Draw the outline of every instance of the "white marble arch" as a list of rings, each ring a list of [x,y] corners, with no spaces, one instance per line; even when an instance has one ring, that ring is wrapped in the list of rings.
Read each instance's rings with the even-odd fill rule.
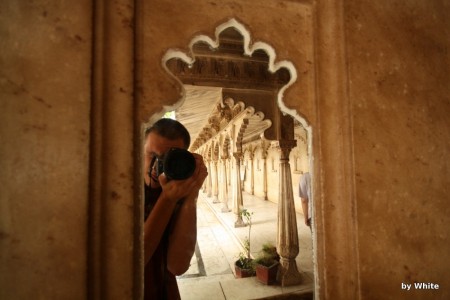
[[[269,136],[277,141],[277,148],[280,152],[279,193],[278,197],[279,211],[277,247],[281,258],[281,265],[280,280],[283,285],[291,285],[298,284],[301,280],[294,258],[298,255],[298,241],[294,199],[293,194],[291,172],[289,160],[289,153],[295,145],[293,125],[280,125],[286,120],[280,114],[290,114],[308,130],[311,131],[311,127],[307,123],[296,111],[286,107],[283,101],[284,91],[297,80],[297,72],[293,64],[287,60],[276,62],[276,52],[269,44],[257,41],[251,44],[250,32],[241,23],[234,19],[230,19],[216,28],[215,40],[205,35],[199,35],[194,37],[189,44],[190,53],[186,53],[175,49],[169,49],[164,55],[162,59],[163,66],[169,74],[183,86],[180,80],[169,71],[165,63],[172,59],[178,59],[192,66],[195,62],[193,47],[197,42],[207,43],[211,49],[217,49],[219,45],[219,34],[227,28],[234,28],[243,36],[244,55],[251,56],[255,50],[264,50],[269,56],[268,70],[273,73],[282,68],[288,69],[290,75],[289,82],[281,87],[278,92],[275,100],[280,113],[275,113],[275,120],[264,120],[264,113],[255,111],[252,106],[246,107],[238,101],[237,111],[233,110],[233,120],[226,126],[225,131],[231,131],[231,147],[235,163],[234,178],[233,211],[238,216],[234,226],[244,226],[239,210],[243,207],[240,170],[243,157],[243,143],[251,140],[253,136],[262,134],[259,129],[259,125],[265,122],[268,128],[272,126]],[[216,128],[207,123],[200,132],[193,134],[197,136],[191,148],[195,151],[202,143],[206,143],[218,133]],[[207,179],[207,195],[211,198],[214,189],[213,174],[217,176],[217,170],[214,166],[211,150],[206,154],[210,173]],[[186,91],[183,87],[180,101],[171,107],[165,107],[164,110],[173,110],[181,106],[186,99]],[[250,190],[253,194],[254,186],[252,181]],[[250,174],[253,176],[253,166]],[[256,122],[250,121],[256,118]]]

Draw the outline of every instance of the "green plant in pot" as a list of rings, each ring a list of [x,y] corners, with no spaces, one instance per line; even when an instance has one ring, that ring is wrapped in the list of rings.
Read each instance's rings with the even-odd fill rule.
[[[240,252],[238,259],[235,263],[235,269],[236,277],[241,278],[253,276],[255,273],[254,264],[250,254],[250,241],[251,227],[252,223],[251,222],[252,214],[246,209],[241,209],[240,213],[243,219],[245,219],[246,223],[249,227],[249,231],[248,238],[244,242],[244,252]]]
[[[256,272],[257,279],[261,282],[268,285],[276,283],[276,279],[279,266],[279,262],[280,258],[276,250],[276,247],[269,243],[267,243],[262,246],[262,249],[257,257],[254,261]]]

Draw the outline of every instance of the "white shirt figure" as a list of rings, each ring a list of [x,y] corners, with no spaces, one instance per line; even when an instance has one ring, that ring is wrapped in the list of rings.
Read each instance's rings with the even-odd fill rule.
[[[312,206],[310,202],[311,198],[311,177],[309,172],[305,172],[302,176],[300,180],[299,187],[299,195],[301,199],[303,212],[305,219],[305,223],[307,226],[311,226],[312,208]]]

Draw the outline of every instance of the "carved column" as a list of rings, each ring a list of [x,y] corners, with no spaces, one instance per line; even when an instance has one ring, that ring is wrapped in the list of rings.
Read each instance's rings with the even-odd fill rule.
[[[212,183],[212,187],[213,203],[217,203],[221,202],[218,200],[218,170],[217,166],[218,162],[217,160],[213,160],[211,163],[213,171]]]
[[[220,199],[223,204],[221,212],[229,212],[230,210],[228,206],[228,189],[227,170],[227,157],[222,157],[222,183],[220,189]]]
[[[235,223],[235,227],[243,227],[246,225],[245,224],[240,213],[240,211],[242,208],[243,203],[242,196],[241,182],[240,169],[240,163],[242,155],[242,153],[238,152],[234,152],[233,155],[235,159],[235,188],[233,197],[234,207],[233,211],[237,216],[236,222]]]
[[[212,195],[212,178],[211,180],[212,174],[211,161],[212,160],[208,159],[206,164],[207,166],[208,171],[208,175],[206,181],[206,187],[207,197],[211,197]]]
[[[230,188],[232,187],[232,172],[233,166],[231,157],[228,157],[227,162],[227,177],[228,181],[227,181]]]
[[[278,279],[283,286],[295,285],[301,283],[301,276],[297,268],[295,259],[299,252],[299,244],[295,209],[293,193],[291,173],[289,161],[289,154],[291,150],[296,144],[296,140],[280,140],[278,145],[280,151],[279,188],[278,211],[278,226],[277,249],[281,258],[280,260],[281,266],[278,275]]]
[[[207,191],[207,180],[204,180],[203,184],[201,188],[203,193],[206,193]],[[204,152],[203,154],[202,152],[202,156],[204,160],[205,164],[206,168],[207,167],[209,173],[208,163],[207,159]],[[208,175],[209,177],[209,174]]]
[[[202,185],[201,189],[203,193],[206,193],[207,184],[207,180],[205,180]],[[207,166],[206,160],[205,162],[205,166]]]
[[[264,200],[268,200],[267,191],[267,152],[263,147],[261,156],[262,154],[263,170],[263,184]]]
[[[201,188],[203,193],[206,193],[207,182],[206,179],[203,183],[202,187]]]
[[[252,153],[250,153],[249,158],[249,175],[248,173],[250,180],[250,194],[253,195],[254,195],[254,177],[253,160],[254,154]]]

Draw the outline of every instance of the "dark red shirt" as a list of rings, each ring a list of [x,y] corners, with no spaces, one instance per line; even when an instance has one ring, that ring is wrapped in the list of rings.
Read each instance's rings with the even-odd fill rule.
[[[149,262],[145,265],[144,276],[144,299],[161,300],[165,299],[170,300],[176,300],[181,299],[180,296],[175,276],[167,270],[167,259],[168,239],[171,231],[170,228],[171,223],[170,221],[159,244]],[[145,195],[145,219],[147,218],[157,201],[162,191],[162,188],[151,189],[146,186]]]

